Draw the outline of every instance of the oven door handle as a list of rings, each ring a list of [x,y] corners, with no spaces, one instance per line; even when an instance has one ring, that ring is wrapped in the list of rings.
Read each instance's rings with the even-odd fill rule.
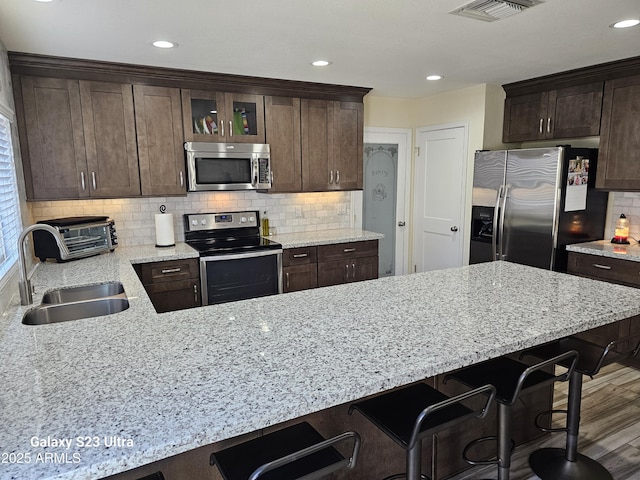
[[[254,251],[245,253],[233,254],[224,254],[213,256],[200,257],[200,262],[221,261],[239,259],[248,258],[252,258],[270,255],[275,255],[284,253],[282,249],[275,249],[271,250]]]

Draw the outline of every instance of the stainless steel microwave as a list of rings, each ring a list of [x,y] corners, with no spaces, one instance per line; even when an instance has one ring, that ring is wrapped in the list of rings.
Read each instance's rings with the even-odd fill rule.
[[[269,144],[247,144],[188,142],[183,145],[186,152],[188,187],[188,191],[235,190],[259,190],[271,188],[272,180]]]

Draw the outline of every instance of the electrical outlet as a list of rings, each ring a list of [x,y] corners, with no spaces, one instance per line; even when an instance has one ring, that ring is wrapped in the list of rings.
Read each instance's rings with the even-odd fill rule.
[[[347,211],[346,204],[341,204],[338,204],[337,211],[338,215],[346,215]]]
[[[303,217],[302,207],[300,206],[296,206],[295,209],[295,216],[296,218],[300,218]]]

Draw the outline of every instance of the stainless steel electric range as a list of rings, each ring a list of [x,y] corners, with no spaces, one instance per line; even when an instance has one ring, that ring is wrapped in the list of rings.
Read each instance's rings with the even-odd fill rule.
[[[282,245],[259,235],[259,211],[241,211],[237,212],[184,214],[185,242],[200,253],[200,269],[202,305],[216,304],[282,293]]]

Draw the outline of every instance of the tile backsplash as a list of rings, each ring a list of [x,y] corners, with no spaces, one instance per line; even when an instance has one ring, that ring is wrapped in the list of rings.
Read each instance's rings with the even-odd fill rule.
[[[174,226],[176,241],[184,241],[183,214],[226,211],[257,210],[262,214],[266,211],[272,228],[278,233],[294,233],[350,227],[351,205],[351,192],[330,192],[287,194],[265,194],[254,192],[235,192],[206,192],[190,193],[185,197],[161,197],[29,202],[33,221],[64,217],[90,215],[101,215],[108,216],[114,220],[120,245],[129,246],[155,244],[155,214],[159,212],[160,205],[166,205],[167,213],[174,214]]]
[[[629,219],[630,229],[630,236],[640,241],[640,192],[616,192],[611,194],[614,196],[611,206],[608,213],[609,217],[609,227],[607,230],[607,238],[612,238],[614,233],[615,224],[622,212]]]

